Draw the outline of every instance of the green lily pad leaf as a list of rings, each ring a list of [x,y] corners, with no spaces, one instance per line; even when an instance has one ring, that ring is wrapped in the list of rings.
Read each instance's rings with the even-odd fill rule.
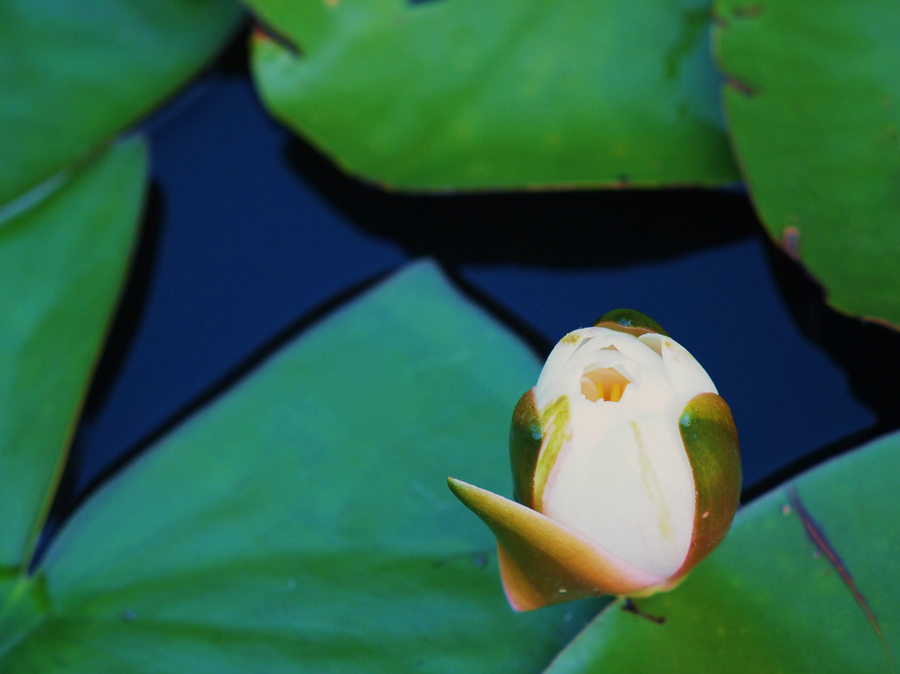
[[[900,650],[900,624],[897,611],[900,571],[900,539],[897,535],[896,497],[900,484],[900,433],[894,433],[850,454],[824,464],[764,496],[740,511],[726,540],[677,590],[637,602],[636,610],[618,601],[610,605],[554,662],[547,674],[642,672],[679,673],[712,672],[755,673],[893,672],[892,660]]]
[[[146,153],[142,140],[134,139],[119,144],[76,172],[60,174],[26,200],[17,200],[0,211],[0,354],[0,574],[26,564],[30,551],[52,497],[51,489],[58,478],[77,416],[123,283],[136,233],[143,199]]]
[[[548,186],[717,185],[739,180],[724,133],[718,89],[720,80],[709,52],[709,0],[593,2],[545,3],[521,0],[495,5],[474,0],[288,0],[247,0],[247,4],[280,36],[274,40],[260,32],[253,39],[253,71],[264,102],[276,117],[311,141],[351,174],[400,189],[473,189]]]
[[[70,163],[86,160],[100,145],[156,105],[206,62],[232,31],[241,14],[239,6],[231,0],[89,0],[70,3],[64,0],[4,0],[0,5],[0,44],[4,45],[0,71],[0,205],[38,185]]]
[[[407,268],[281,349],[237,385],[143,454],[122,474],[96,492],[60,533],[34,578],[46,581],[49,611],[0,661],[3,672],[268,672],[538,672],[598,606],[592,604],[525,615],[513,614],[501,589],[493,537],[471,513],[460,507],[446,486],[447,474],[467,475],[507,492],[511,481],[503,460],[509,418],[519,393],[537,378],[539,363],[522,343],[452,289],[432,264],[420,263]]]
[[[771,0],[718,0],[715,11],[720,18],[714,36],[718,60],[731,81],[724,91],[725,106],[734,143],[757,209],[771,236],[793,257],[799,260],[824,285],[830,305],[841,311],[900,327],[900,134],[900,9],[895,0],[866,0],[849,4],[838,0],[782,2]]]

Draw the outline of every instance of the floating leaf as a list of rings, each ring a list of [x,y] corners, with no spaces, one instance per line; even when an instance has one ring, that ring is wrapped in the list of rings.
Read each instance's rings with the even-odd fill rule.
[[[0,212],[0,352],[0,573],[12,573],[26,562],[50,501],[86,389],[120,291],[137,228],[144,189],[145,147],[139,139],[119,144],[77,172],[57,176],[29,200],[13,202]]]
[[[70,2],[64,0],[5,0],[0,6],[0,44],[4,45],[0,71],[0,205],[38,185],[71,162],[84,160],[102,143],[156,105],[205,63],[233,30],[240,15],[239,6],[231,0],[89,0]]]
[[[638,601],[636,608],[619,602],[610,605],[554,662],[547,674],[642,672],[731,672],[735,674],[766,672],[814,673],[823,672],[889,672],[900,649],[897,604],[900,588],[900,543],[896,522],[896,495],[900,485],[900,433],[896,433],[821,466],[759,499],[740,512],[725,542],[673,592]]]
[[[530,0],[516,0],[498,5],[471,0],[289,0],[247,0],[249,4],[283,40],[257,34],[253,41],[253,70],[264,101],[277,117],[306,137],[350,173],[394,187],[416,189],[479,189],[496,187],[721,184],[738,180],[721,122],[718,77],[708,48],[709,4],[706,0],[541,3]]]
[[[895,0],[863,0],[849,4],[838,0],[782,2],[770,0],[719,0],[715,10],[720,18],[714,35],[719,59],[731,82],[725,87],[725,104],[732,136],[757,209],[771,236],[792,256],[806,266],[825,287],[830,305],[839,310],[900,326],[900,75],[900,8]]]
[[[66,526],[39,567],[34,583],[46,583],[48,611],[0,661],[3,672],[270,672],[536,672],[543,668],[597,605],[518,615],[509,610],[500,587],[493,536],[460,506],[445,485],[449,473],[473,475],[497,490],[508,491],[509,475],[502,461],[509,415],[519,392],[536,378],[539,365],[527,348],[452,289],[428,263],[411,266],[284,347],[236,386],[152,447],[122,474],[98,490]]]

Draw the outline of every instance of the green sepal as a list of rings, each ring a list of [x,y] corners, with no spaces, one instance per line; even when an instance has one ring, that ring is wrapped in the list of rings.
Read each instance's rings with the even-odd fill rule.
[[[603,315],[594,323],[594,327],[603,327],[627,333],[636,337],[649,333],[656,333],[666,336],[670,336],[658,323],[641,312],[631,309],[622,308],[610,311]]]
[[[543,434],[540,415],[536,405],[533,387],[521,397],[514,410],[509,435],[509,449],[515,500],[530,508],[534,508],[534,477],[542,444]]]
[[[730,409],[724,399],[713,393],[701,393],[690,400],[679,418],[679,429],[693,473],[696,496],[694,529],[689,551],[684,563],[674,577],[683,576],[720,544],[728,531],[737,508],[741,490],[742,474],[738,437]]]
[[[451,477],[447,480],[451,491],[491,529],[497,539],[499,562],[504,589],[511,606],[518,611],[527,611],[566,601],[608,594],[624,595],[637,593],[660,584],[664,580],[642,571],[563,525],[538,512],[501,496]]]

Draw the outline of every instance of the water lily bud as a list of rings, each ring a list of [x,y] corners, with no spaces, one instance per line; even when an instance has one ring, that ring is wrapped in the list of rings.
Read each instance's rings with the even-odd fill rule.
[[[501,574],[508,599],[515,610],[528,610],[567,600],[606,594],[641,596],[672,588],[723,540],[737,507],[741,483],[739,444],[730,410],[701,365],[650,318],[628,309],[604,315],[594,326],[569,333],[553,349],[534,388],[525,393],[514,410],[509,439],[515,501],[452,478],[448,479],[452,492],[490,527],[497,539]]]

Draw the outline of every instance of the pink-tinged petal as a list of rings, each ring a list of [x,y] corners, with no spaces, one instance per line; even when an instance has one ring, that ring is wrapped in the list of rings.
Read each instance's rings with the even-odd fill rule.
[[[516,611],[530,610],[565,601],[606,594],[627,595],[661,583],[665,580],[644,572],[584,538],[573,531],[538,512],[491,492],[448,477],[448,484],[455,495],[487,524],[497,539],[503,585],[510,603]]]
[[[694,477],[696,500],[694,529],[688,554],[682,566],[673,576],[673,580],[682,577],[711,552],[724,538],[729,528],[738,505],[742,479],[738,436],[730,409],[722,397],[712,393],[701,393],[690,400],[679,418],[679,427]]]
[[[514,498],[520,503],[530,508],[534,508],[534,490],[535,474],[542,444],[543,433],[541,418],[536,406],[533,387],[521,397],[513,413],[509,441],[510,458],[514,487]]]

